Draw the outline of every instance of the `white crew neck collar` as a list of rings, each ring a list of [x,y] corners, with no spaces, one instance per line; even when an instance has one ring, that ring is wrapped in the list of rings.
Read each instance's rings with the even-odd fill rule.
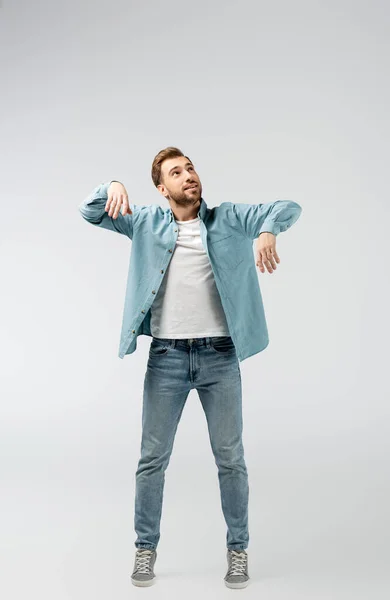
[[[181,221],[176,219],[176,222],[180,224],[185,224],[194,223],[194,222],[199,220],[199,216],[196,217],[196,218],[184,221]]]

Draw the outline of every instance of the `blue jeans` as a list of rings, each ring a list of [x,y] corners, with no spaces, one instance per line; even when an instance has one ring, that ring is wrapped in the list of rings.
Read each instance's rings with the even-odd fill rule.
[[[249,487],[242,440],[242,393],[240,369],[235,347],[230,336],[181,339],[152,338],[144,383],[142,421],[141,455],[136,473],[135,512],[134,523],[137,536],[135,547],[155,549],[159,542],[165,471],[168,465],[178,424],[188,395],[192,388],[197,390],[206,417],[211,446],[217,466],[222,509],[227,528],[226,544],[229,549],[246,549],[249,541],[248,524],[248,507]]]

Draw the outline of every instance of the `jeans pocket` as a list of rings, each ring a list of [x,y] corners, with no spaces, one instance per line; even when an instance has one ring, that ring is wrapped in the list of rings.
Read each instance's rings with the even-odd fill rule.
[[[211,337],[210,342],[211,348],[217,353],[222,354],[226,354],[235,352],[235,346],[231,337],[232,336],[221,336],[219,337]]]
[[[165,355],[168,351],[170,346],[169,341],[163,339],[153,338],[151,343],[150,346],[149,351],[150,355],[158,356],[161,355]]]

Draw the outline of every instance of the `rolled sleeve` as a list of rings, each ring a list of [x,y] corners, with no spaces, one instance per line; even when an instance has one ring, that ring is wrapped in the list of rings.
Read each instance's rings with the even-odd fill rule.
[[[256,239],[262,232],[269,232],[275,235],[275,236],[291,227],[298,219],[302,211],[301,207],[297,202],[286,200],[279,200],[271,203],[257,204],[252,204],[232,203],[233,216],[238,224],[250,239]]]
[[[94,225],[125,235],[131,239],[133,236],[133,220],[135,209],[135,205],[131,204],[130,207],[132,214],[125,214],[119,213],[116,219],[108,215],[108,213],[105,209],[108,197],[108,189],[111,183],[116,180],[112,180],[98,185],[78,206],[79,211],[85,220]]]

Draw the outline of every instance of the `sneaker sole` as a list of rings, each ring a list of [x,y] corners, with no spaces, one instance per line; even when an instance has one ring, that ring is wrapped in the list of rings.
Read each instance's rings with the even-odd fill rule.
[[[154,584],[156,579],[156,575],[154,578],[150,580],[146,580],[142,581],[131,578],[133,585],[141,587],[145,587],[150,586]]]
[[[224,581],[226,586],[230,588],[236,589],[241,588],[245,588],[249,584],[249,580],[242,582],[240,582],[230,583],[225,580]]]

